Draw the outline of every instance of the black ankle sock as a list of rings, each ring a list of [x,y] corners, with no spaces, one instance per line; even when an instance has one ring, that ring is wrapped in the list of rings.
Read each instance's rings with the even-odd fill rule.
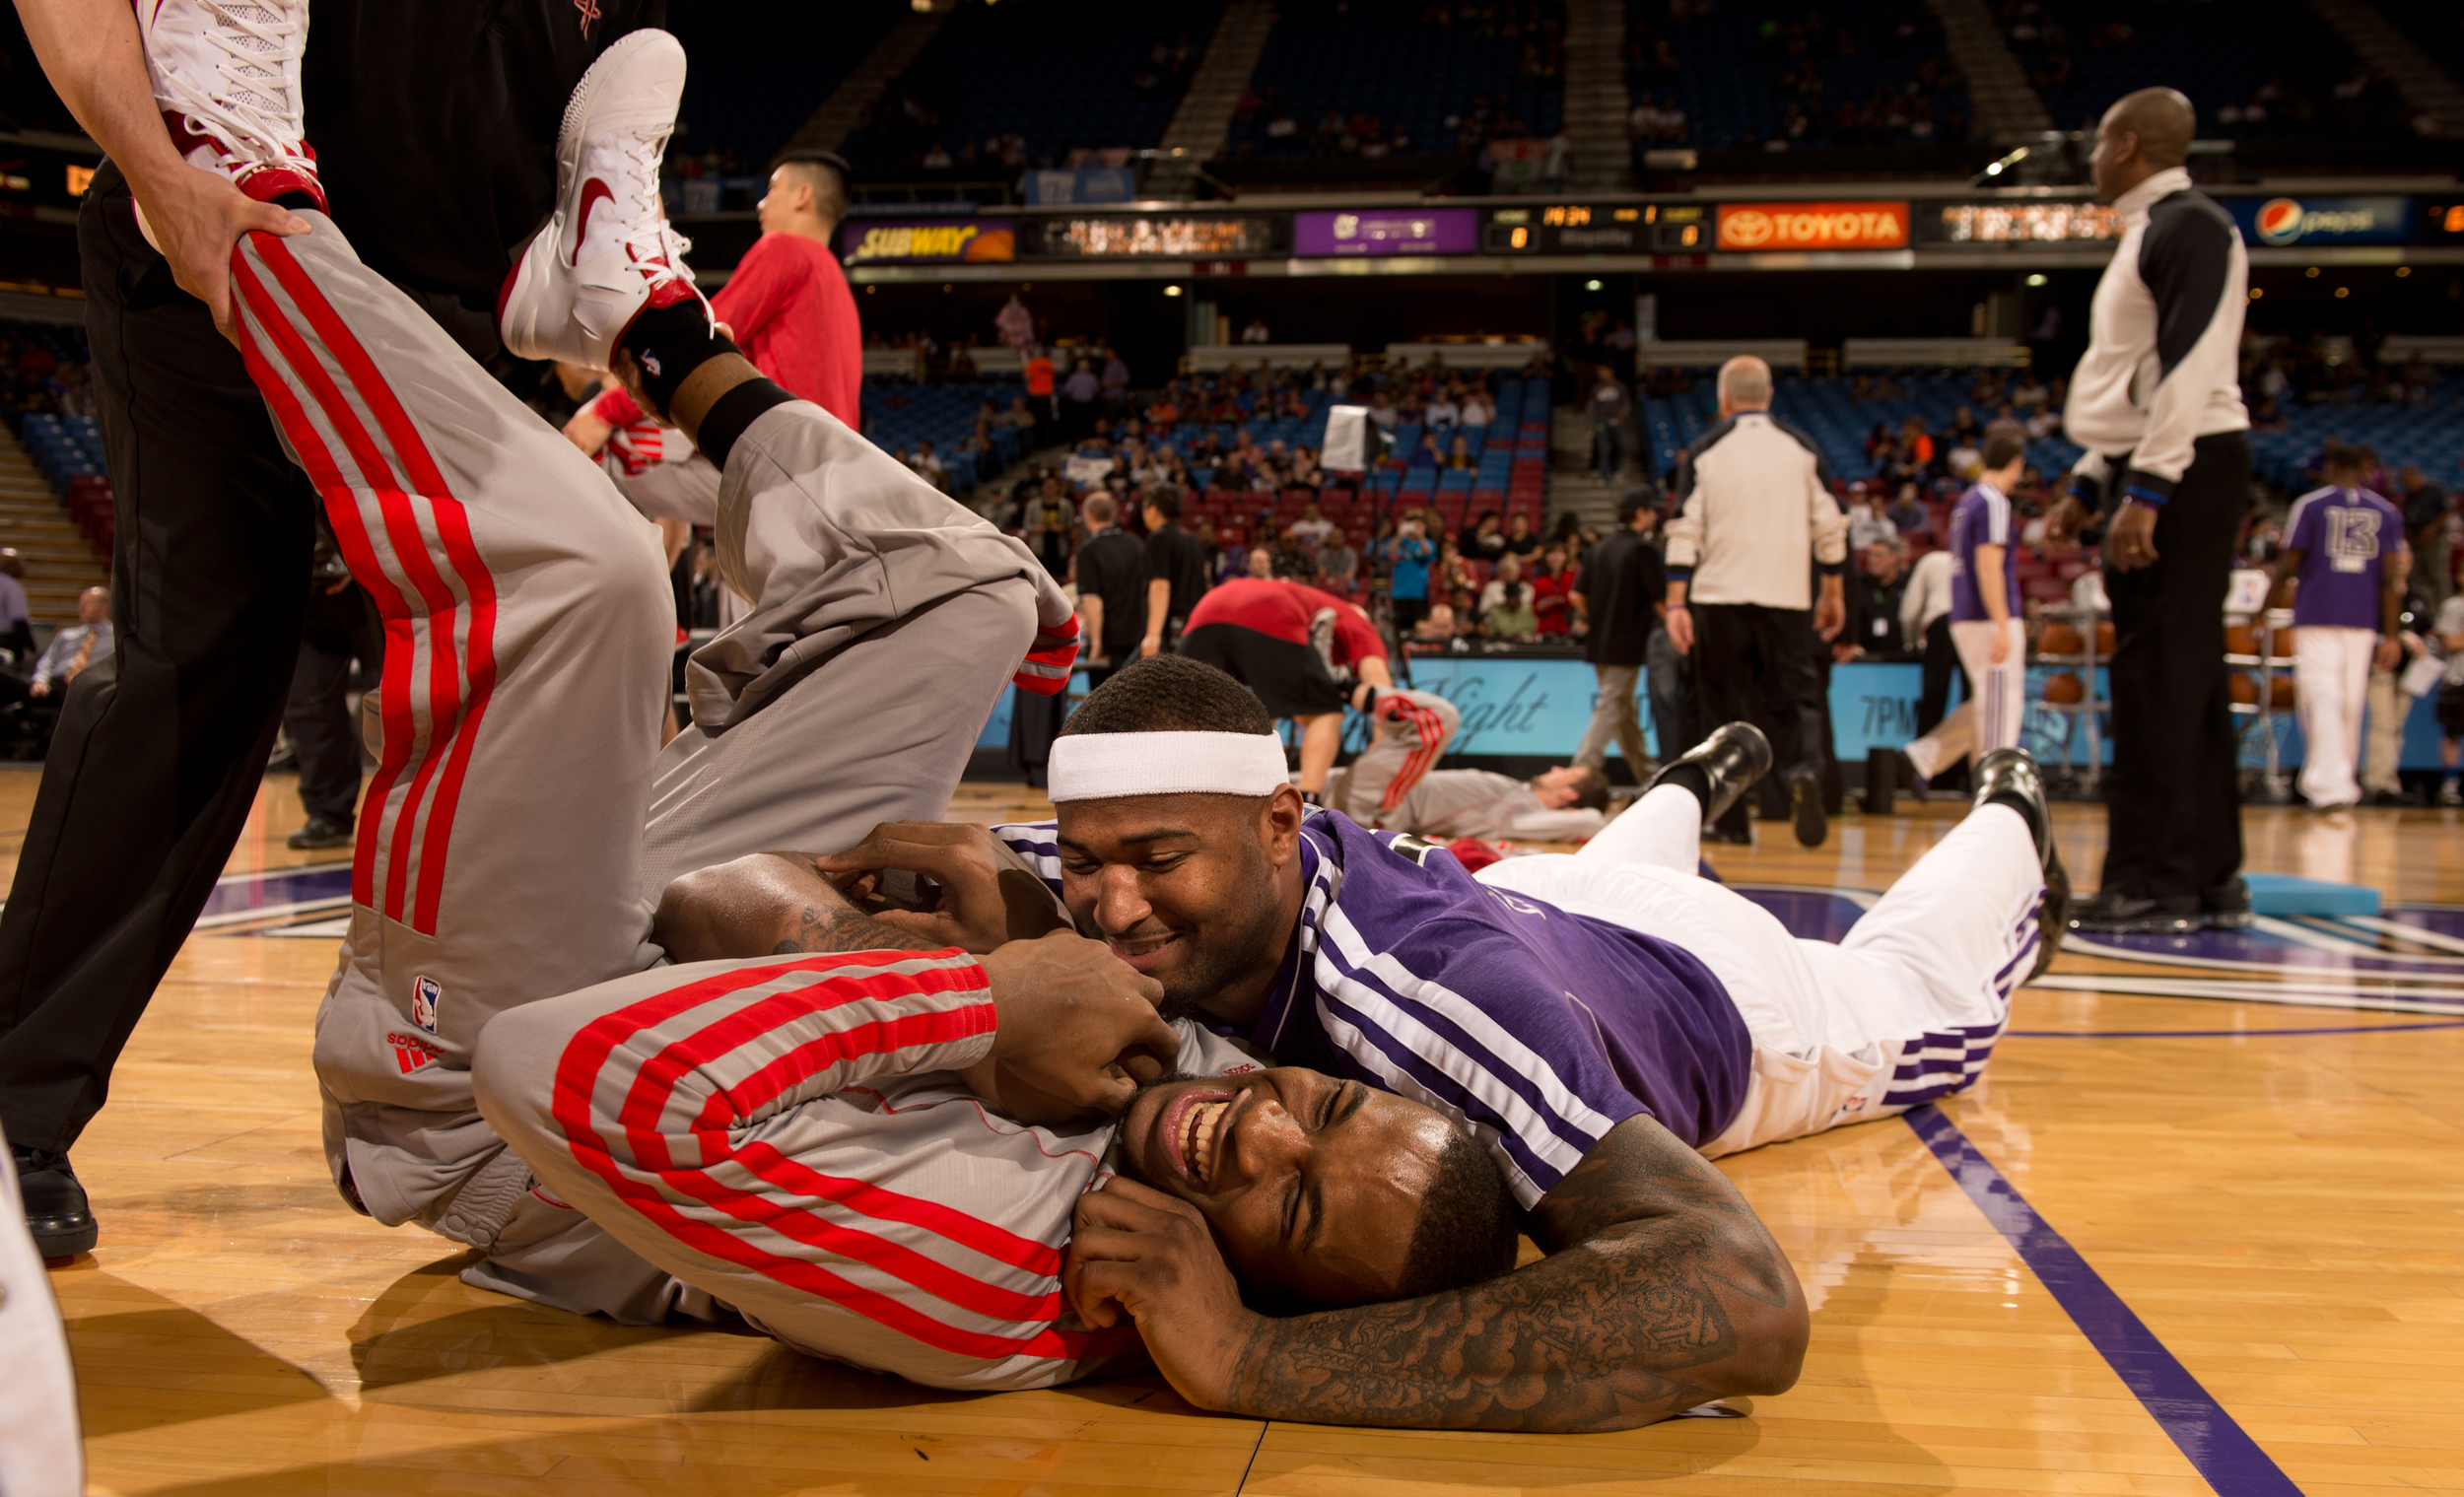
[[[708,310],[698,299],[640,312],[619,342],[621,347],[632,353],[642,372],[644,389],[659,412],[667,411],[678,388],[695,370],[716,357],[739,352],[729,339],[714,330]]]
[[[757,377],[736,385],[720,395],[704,418],[697,434],[696,446],[709,461],[723,471],[730,450],[753,422],[770,409],[797,398],[771,380]]]
[[[323,212],[324,208],[310,194],[297,190],[279,194],[274,200],[275,204],[295,212],[311,211]]]
[[[1682,787],[1692,794],[1702,806],[1706,820],[1710,813],[1711,786],[1710,776],[1697,764],[1680,761],[1668,765],[1656,778],[1655,784],[1673,784]]]
[[[2041,819],[2039,809],[2030,798],[2015,790],[2002,790],[1987,796],[1984,803],[2005,805],[2019,814],[2030,830],[2032,840],[2041,857],[2045,848],[2045,840],[2050,830]]]

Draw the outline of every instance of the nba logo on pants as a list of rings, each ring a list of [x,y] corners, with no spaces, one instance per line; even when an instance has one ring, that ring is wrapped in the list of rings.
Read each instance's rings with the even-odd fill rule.
[[[416,976],[412,987],[411,1018],[416,1026],[431,1034],[437,1033],[437,1014],[442,995],[441,985],[427,975]]]

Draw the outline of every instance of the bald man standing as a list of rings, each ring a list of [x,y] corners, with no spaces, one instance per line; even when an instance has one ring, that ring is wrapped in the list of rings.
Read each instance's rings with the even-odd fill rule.
[[[2105,517],[2104,576],[2118,637],[2111,664],[2113,765],[2105,780],[2110,838],[2098,896],[2077,909],[2071,924],[2088,932],[2177,932],[2247,925],[2251,910],[2242,880],[2237,765],[2225,667],[2223,611],[2237,531],[2249,502],[2250,456],[2236,363],[2247,294],[2247,255],[2229,215],[2192,186],[2184,166],[2196,119],[2189,100],[2171,89],[2147,89],[2123,98],[2102,117],[2091,159],[2097,196],[2117,208],[2124,232],[2090,305],[2090,343],[2071,381],[2065,429],[2087,450],[2071,475],[2069,493],[2048,516],[2048,534],[2060,539]]]
[[[1814,643],[1837,638],[1845,622],[1843,572],[1848,524],[1811,438],[1771,416],[1772,374],[1764,361],[1746,355],[1727,362],[1718,376],[1721,421],[1679,454],[1674,490],[1677,510],[1668,526],[1666,627],[1678,651],[1695,654],[1695,679],[1708,722],[1747,720],[1764,729],[1774,749],[1798,841],[1818,847],[1828,835],[1820,774],[1828,753],[1828,723]],[[1746,841],[1749,836],[1742,800],[1718,824],[1727,841]],[[1820,573],[1819,597],[1814,597],[1813,573]]]

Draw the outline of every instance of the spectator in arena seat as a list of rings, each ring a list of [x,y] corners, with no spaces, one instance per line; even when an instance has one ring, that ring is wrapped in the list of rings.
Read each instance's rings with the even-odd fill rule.
[[[1285,533],[1296,539],[1304,538],[1322,544],[1335,528],[1333,522],[1324,517],[1318,505],[1315,501],[1305,503],[1302,515],[1286,527]]]
[[[1337,528],[1330,530],[1324,541],[1317,547],[1314,562],[1314,575],[1320,584],[1336,593],[1348,593],[1357,576],[1361,560],[1359,552],[1351,545],[1344,531]]]
[[[1482,591],[1479,608],[1484,636],[1492,640],[1530,642],[1539,636],[1539,624],[1532,586],[1523,579],[1521,559],[1507,554],[1499,559],[1494,577]]]
[[[1493,510],[1483,510],[1470,523],[1464,526],[1456,542],[1456,550],[1463,558],[1493,563],[1506,552],[1506,538],[1498,514]]]
[[[1508,520],[1501,548],[1502,553],[1524,559],[1528,567],[1529,560],[1540,550],[1542,542],[1533,530],[1529,516],[1525,511],[1517,510]]]
[[[930,440],[921,440],[907,459],[908,465],[938,489],[946,491],[948,486],[947,464],[935,453]]]
[[[1918,486],[1913,483],[1902,483],[1895,499],[1884,512],[1894,531],[1902,538],[1930,534],[1931,518],[1921,500]]]
[[[1397,631],[1409,632],[1430,610],[1434,594],[1431,573],[1437,551],[1428,537],[1425,512],[1415,508],[1403,513],[1395,534],[1382,542],[1379,560],[1389,568],[1389,599]]]
[[[1450,388],[1429,402],[1424,412],[1424,424],[1433,429],[1450,430],[1461,423],[1462,409]],[[1464,442],[1459,436],[1455,440],[1459,447]]]
[[[1443,458],[1443,466],[1449,470],[1470,471],[1477,467],[1477,459],[1470,449],[1468,439],[1462,435],[1455,435]]]
[[[1870,484],[1861,481],[1851,484],[1848,513],[1849,528],[1848,549],[1861,555],[1870,546],[1896,534],[1896,526],[1884,511],[1881,494]]]
[[[1540,634],[1543,641],[1563,641],[1571,634],[1575,621],[1570,595],[1575,579],[1564,544],[1552,541],[1546,544],[1532,562],[1528,580],[1533,590],[1533,604]]]
[[[1267,325],[1261,317],[1253,316],[1243,329],[1238,340],[1243,344],[1260,345],[1271,343],[1271,335]]]
[[[95,680],[108,682],[115,674],[114,634],[110,614],[110,593],[106,587],[93,586],[79,594],[78,622],[56,631],[37,661],[27,689],[30,696],[40,699],[61,692],[90,671],[100,671]]]

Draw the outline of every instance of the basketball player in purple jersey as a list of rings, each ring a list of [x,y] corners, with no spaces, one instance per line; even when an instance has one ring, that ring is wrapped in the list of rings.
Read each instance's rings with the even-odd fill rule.
[[[1983,454],[1985,470],[1953,507],[1950,530],[1952,641],[1967,674],[1972,711],[1955,714],[1903,750],[1922,783],[1959,758],[2018,745],[2024,718],[2025,635],[2014,609],[2018,593],[2012,507],[2008,495],[2024,468],[2024,444],[2014,435],[1998,434],[1987,441]]]
[[[2411,560],[2402,513],[2384,498],[2361,486],[2367,466],[2361,452],[2341,442],[2327,445],[2324,466],[2326,485],[2296,500],[2290,513],[2285,546],[2271,569],[2277,578],[2294,578],[2295,682],[2306,755],[2296,785],[2314,810],[2348,810],[2361,799],[2356,770],[2361,737],[2363,708],[2372,669],[2392,670],[2400,657],[2399,619]]]

